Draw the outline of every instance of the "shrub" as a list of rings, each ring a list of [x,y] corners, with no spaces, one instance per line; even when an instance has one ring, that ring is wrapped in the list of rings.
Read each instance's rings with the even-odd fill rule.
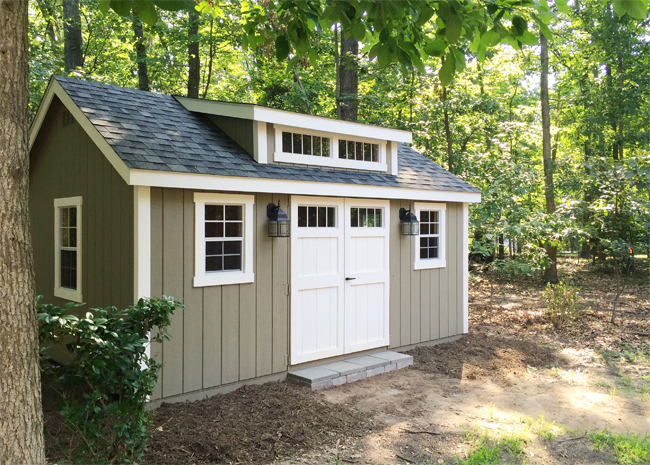
[[[162,342],[162,338],[169,339],[166,328],[176,307],[182,307],[179,301],[168,296],[161,299],[140,299],[137,304],[124,310],[111,307],[96,309],[80,318],[68,311],[82,304],[67,304],[62,307],[39,304],[39,337],[41,345],[41,370],[51,389],[62,398],[56,408],[62,415],[70,436],[66,451],[72,463],[129,463],[142,459],[146,444],[149,415],[145,410],[146,401],[152,394],[160,365],[145,354],[148,332],[152,342]],[[52,362],[45,354],[47,347],[64,343],[72,357],[70,364],[60,365]]]
[[[581,314],[581,309],[580,304],[581,298],[579,295],[580,288],[563,282],[554,285],[548,284],[543,294],[543,298],[546,303],[547,314],[552,324],[557,328],[569,323],[573,323]]]

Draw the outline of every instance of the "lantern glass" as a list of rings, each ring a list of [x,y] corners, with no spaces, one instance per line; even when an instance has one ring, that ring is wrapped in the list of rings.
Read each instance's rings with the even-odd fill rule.
[[[419,235],[419,222],[405,221],[401,223],[402,233],[402,235]]]
[[[268,237],[290,237],[290,221],[284,221],[268,220]]]

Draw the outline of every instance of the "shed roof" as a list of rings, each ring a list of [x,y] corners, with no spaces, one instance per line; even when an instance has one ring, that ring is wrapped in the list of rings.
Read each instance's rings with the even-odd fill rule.
[[[128,168],[156,171],[274,179],[406,188],[436,191],[478,193],[478,189],[455,176],[405,144],[398,143],[398,175],[348,171],[310,166],[292,166],[259,163],[212,122],[207,116],[189,111],[172,96],[64,77],[55,76],[56,80],[125,164]]]

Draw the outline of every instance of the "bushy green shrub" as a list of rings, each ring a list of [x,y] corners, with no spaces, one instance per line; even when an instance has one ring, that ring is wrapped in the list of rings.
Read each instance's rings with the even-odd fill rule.
[[[554,285],[549,283],[543,293],[543,299],[546,304],[546,312],[549,317],[552,324],[557,328],[575,322],[582,312],[580,304],[581,298],[579,294],[580,288],[563,282]]]
[[[146,445],[149,416],[145,410],[146,400],[152,395],[160,365],[145,354],[149,331],[152,344],[169,338],[166,331],[175,308],[182,307],[180,301],[168,296],[161,299],[140,299],[137,304],[124,310],[112,307],[94,309],[81,318],[69,312],[80,304],[67,304],[62,307],[39,304],[39,337],[41,345],[41,370],[50,387],[62,398],[57,407],[71,436],[66,449],[70,460],[74,463],[131,463],[142,458]],[[63,365],[54,363],[44,354],[48,347],[64,343],[72,357],[70,363]]]

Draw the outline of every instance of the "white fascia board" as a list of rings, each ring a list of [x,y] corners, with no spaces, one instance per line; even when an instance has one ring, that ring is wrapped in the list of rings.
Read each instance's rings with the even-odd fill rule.
[[[129,181],[130,170],[95,127],[74,102],[59,83],[53,78],[51,78],[30,130],[29,139],[29,149],[31,150],[41,128],[54,96],[57,96],[66,108],[115,169],[128,185]]]
[[[463,313],[462,318],[463,330],[463,334],[467,334],[469,329],[468,324],[468,295],[469,279],[468,260],[469,248],[468,241],[469,232],[468,227],[469,223],[468,204],[463,202],[462,211],[462,242],[461,251],[463,263],[462,270],[462,309]]]
[[[407,199],[415,201],[456,202],[477,203],[481,201],[481,194],[469,192],[438,191],[409,188],[303,181],[247,177],[235,177],[132,169],[130,173],[131,185],[217,191],[245,192],[256,193],[274,193],[281,192],[286,194],[337,197],[373,198],[386,199]]]
[[[412,143],[412,133],[408,131],[333,119],[325,117],[308,115],[263,107],[252,104],[244,104],[212,101],[176,96],[177,101],[189,111],[229,117],[248,119],[256,121],[283,125],[292,127],[373,139]]]

